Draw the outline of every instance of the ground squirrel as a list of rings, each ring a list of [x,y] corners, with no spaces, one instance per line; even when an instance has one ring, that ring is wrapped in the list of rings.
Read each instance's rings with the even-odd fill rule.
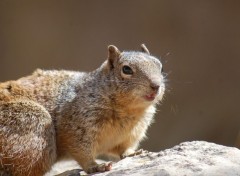
[[[76,160],[87,173],[107,171],[111,169],[111,164],[97,164],[94,159],[100,154],[110,154],[122,157],[134,152],[140,142],[145,136],[146,130],[151,123],[155,112],[155,105],[162,99],[165,88],[161,62],[155,57],[151,56],[145,45],[141,45],[141,52],[136,52],[132,51],[126,52],[120,52],[115,46],[111,45],[108,48],[108,58],[99,68],[94,71],[89,73],[68,71],[44,71],[39,69],[29,76],[21,78],[15,81],[11,81],[0,83],[0,173],[19,176],[43,176],[59,158],[70,157]]]

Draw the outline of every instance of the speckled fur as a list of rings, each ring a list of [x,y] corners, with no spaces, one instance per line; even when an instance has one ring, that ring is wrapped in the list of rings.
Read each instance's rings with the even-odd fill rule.
[[[91,168],[97,165],[94,160],[99,154],[112,154],[118,156],[127,154],[131,151],[136,149],[139,143],[145,136],[146,131],[152,121],[153,116],[155,112],[155,106],[162,98],[164,91],[164,80],[160,70],[162,66],[159,60],[149,54],[147,50],[143,48],[144,52],[121,52],[115,47],[110,45],[108,59],[96,70],[89,73],[66,71],[49,71],[37,70],[31,75],[15,81],[0,83],[0,171],[11,175],[24,176],[40,176],[47,172],[58,159],[71,156],[82,166],[85,171],[92,172]],[[150,84],[154,82],[160,85],[157,97],[152,101],[147,101],[143,97],[151,92]],[[127,65],[131,67],[134,72],[133,76],[124,75],[121,70],[123,65]]]

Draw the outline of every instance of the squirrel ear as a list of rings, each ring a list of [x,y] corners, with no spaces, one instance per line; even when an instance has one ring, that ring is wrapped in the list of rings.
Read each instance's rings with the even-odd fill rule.
[[[142,52],[143,52],[150,55],[150,53],[146,46],[144,45],[146,44],[141,44],[141,48]]]
[[[116,46],[112,45],[109,45],[108,48],[108,58],[109,62],[113,68],[113,64],[116,59],[119,58],[119,57],[121,53]]]

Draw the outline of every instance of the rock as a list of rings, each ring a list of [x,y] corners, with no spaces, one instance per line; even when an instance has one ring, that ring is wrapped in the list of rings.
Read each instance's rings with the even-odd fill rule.
[[[124,175],[133,176],[145,175],[150,176],[211,176],[240,176],[240,150],[236,148],[219,145],[202,141],[194,141],[192,142],[188,142],[182,143],[170,149],[165,150],[157,153],[144,151],[143,153],[137,156],[128,157],[118,162],[113,164],[112,170],[108,172],[93,174],[99,176],[120,176]]]

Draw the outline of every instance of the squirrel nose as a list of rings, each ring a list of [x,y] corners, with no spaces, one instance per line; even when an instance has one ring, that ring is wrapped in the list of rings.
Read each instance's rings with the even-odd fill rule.
[[[157,92],[159,89],[160,85],[155,83],[151,83],[150,86],[151,87],[153,91]]]

